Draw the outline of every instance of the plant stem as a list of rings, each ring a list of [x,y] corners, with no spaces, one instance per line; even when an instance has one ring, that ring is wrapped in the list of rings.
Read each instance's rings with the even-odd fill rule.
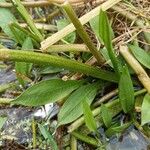
[[[43,52],[49,53],[54,52],[58,53],[59,52],[90,52],[86,45],[82,44],[66,44],[62,45],[52,45],[47,49]]]
[[[145,88],[145,90],[146,88],[149,94],[150,92],[150,79],[146,72],[140,64],[134,57],[130,52],[131,51],[129,51],[127,46],[120,46],[120,52],[125,59],[135,72],[137,75],[140,81],[143,85]]]
[[[28,31],[26,30],[17,23],[15,22],[13,23],[10,24],[10,25],[20,30],[26,34],[27,35],[28,35],[36,41],[38,41],[38,38]]]
[[[71,150],[77,150],[77,140],[72,134],[71,137],[70,143],[71,142],[70,144]]]
[[[94,138],[90,137],[86,135],[80,134],[79,132],[75,131],[71,133],[73,136],[82,141],[94,146],[98,147],[99,146],[99,142]]]
[[[54,32],[57,31],[57,27],[54,25],[42,23],[34,23],[37,29],[43,30],[50,31]],[[20,23],[20,26],[26,28],[29,26],[25,23]]]
[[[121,108],[120,104],[119,99],[115,99],[117,100],[114,100],[110,102],[108,102],[105,106],[109,108],[109,109],[113,108],[114,110],[115,111],[117,112],[113,112],[114,114],[114,115],[119,112],[121,112],[119,111],[123,108]],[[84,116],[81,117],[71,124],[68,128],[68,132],[72,132],[78,128],[82,125],[84,124]],[[97,116],[100,112],[101,111],[101,107],[97,107],[99,108],[95,108],[93,111],[92,110],[93,116]],[[140,90],[134,93],[134,96],[137,96],[146,92],[146,89],[141,89],[143,90]],[[114,107],[118,106],[116,105],[119,105],[118,109],[120,108],[120,110],[118,110],[116,108],[114,109]]]
[[[13,3],[16,8],[23,17],[23,18],[27,23],[33,32],[34,32],[35,36],[37,36],[37,37],[39,40],[40,41],[44,40],[43,39],[43,37],[41,33],[39,32],[34,23],[33,20],[25,8],[21,3],[20,0],[12,0]]]
[[[99,68],[93,67],[89,65],[72,60],[66,59],[59,56],[55,56],[51,55],[43,54],[35,52],[24,51],[3,49],[0,49],[0,60],[9,60],[21,62],[28,62],[35,63],[41,65],[50,65],[56,67],[64,68],[75,72],[78,72],[90,75],[94,77],[113,82],[118,82],[118,80],[115,74],[111,72],[103,70]]]
[[[5,104],[9,104],[15,99],[2,98],[0,98],[0,106],[2,104],[7,105]]]
[[[105,102],[114,96],[118,94],[118,89],[116,89],[112,91],[105,95],[94,103],[94,104],[91,106],[96,107],[103,103],[104,102]]]
[[[15,83],[9,83],[7,84],[1,84],[0,87],[0,93],[3,92],[9,88],[11,88],[15,86]]]
[[[33,145],[33,149],[36,149],[36,124],[34,118],[32,120],[32,139]]]
[[[43,41],[41,43],[41,49],[43,50],[47,49],[47,48],[60,40],[72,32],[75,31],[75,26],[74,28],[73,24],[70,24],[61,30],[57,32]],[[87,22],[96,16],[99,15],[100,10],[101,8],[104,12],[105,11],[110,8],[122,0],[109,0],[99,6],[95,8],[91,11],[87,13],[84,15],[79,19],[82,25],[86,24]]]
[[[84,42],[87,46],[91,52],[97,60],[97,61],[99,64],[103,64],[104,63],[104,59],[100,52],[97,49],[94,44],[91,40],[89,36],[82,25],[78,19],[78,18],[75,13],[73,9],[69,3],[70,2],[66,1],[65,2],[62,6],[65,11],[67,14],[69,18],[75,27],[79,35]]]

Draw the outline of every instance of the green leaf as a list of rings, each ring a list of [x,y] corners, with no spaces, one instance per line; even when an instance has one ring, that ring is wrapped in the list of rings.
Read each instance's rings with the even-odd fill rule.
[[[5,33],[10,37],[14,37],[12,32],[11,31],[9,27],[9,24],[17,20],[15,19],[14,15],[11,13],[10,9],[6,8],[4,8],[0,7],[0,26]],[[5,2],[5,0],[0,0],[0,2]]]
[[[60,30],[67,26],[69,23],[70,22],[66,19],[60,19],[62,20],[58,20],[57,23],[56,21],[58,30]],[[76,38],[76,34],[77,33],[73,32],[71,33],[64,38],[64,40],[68,42],[69,43],[74,43]]]
[[[133,122],[130,122],[126,123],[120,126],[114,126],[116,127],[113,126],[108,129],[105,133],[108,137],[109,137],[115,134],[120,133],[121,133],[127,129],[132,123]]]
[[[100,12],[99,19],[99,34],[104,43],[105,46],[107,50],[112,63],[115,71],[119,76],[121,71],[120,68],[122,69],[122,68],[121,64],[117,58],[116,59],[115,53],[113,49],[112,42],[112,30],[109,22],[107,16],[106,12],[105,12],[101,10]]]
[[[93,31],[99,39],[101,43],[101,39],[99,33],[99,15],[95,17],[89,21],[91,27]],[[110,27],[111,35],[111,37],[114,38],[114,33],[111,27],[112,26],[108,26]]]
[[[144,50],[141,48],[137,46],[131,45],[129,45],[129,47],[131,51],[138,61],[147,68],[150,69],[150,54],[149,54]]]
[[[50,131],[48,131],[46,127],[45,127],[40,124],[38,124],[38,128],[39,128],[41,133],[45,139],[45,140],[49,140],[48,141],[51,145],[52,150],[59,150],[56,142],[53,137],[50,133]]]
[[[37,106],[44,105],[48,103],[55,102],[64,98],[69,95],[69,94],[80,86],[83,82],[79,81],[67,80],[69,81],[64,81],[60,79],[53,79],[49,80],[45,80],[38,83],[29,88],[24,92],[17,98],[11,103],[15,104],[19,104],[27,106]]]
[[[122,74],[120,78],[119,85],[119,99],[124,112],[127,113],[132,110],[134,109],[134,90],[132,82],[127,66],[124,66],[122,72]]]
[[[32,68],[32,63],[18,62],[15,63],[15,68],[18,80],[22,86],[24,86],[26,81],[25,78],[26,77],[30,75],[30,72]],[[22,46],[22,49],[26,50],[27,49],[33,49],[33,46],[31,38],[27,37]]]
[[[96,132],[97,131],[97,127],[96,122],[93,115],[89,105],[87,102],[86,98],[85,100],[82,101],[83,112],[86,125],[89,129],[91,131]]]
[[[7,119],[7,117],[0,117],[0,131],[1,129],[5,123]]]
[[[82,105],[81,107],[82,101],[86,100],[89,105],[91,104],[94,99],[96,95],[97,91],[100,87],[101,86],[100,83],[93,83],[95,84],[90,84],[82,86],[77,90],[70,95],[62,107],[58,115],[58,124],[59,126],[65,124],[69,123],[73,121],[79,117],[83,114]]]
[[[144,97],[141,110],[141,125],[143,125],[150,122],[150,95],[147,93]]]
[[[110,127],[112,120],[112,114],[111,114],[109,109],[103,104],[101,106],[101,112],[102,118],[104,123],[107,128]]]

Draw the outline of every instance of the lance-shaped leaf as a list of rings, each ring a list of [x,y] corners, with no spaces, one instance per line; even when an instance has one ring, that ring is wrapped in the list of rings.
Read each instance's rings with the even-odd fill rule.
[[[50,79],[52,80],[48,80],[42,81],[36,84],[29,88],[24,92],[17,98],[11,103],[15,104],[19,104],[27,106],[37,106],[44,105],[48,103],[55,102],[64,98],[69,95],[69,94],[80,86],[83,82],[79,81],[74,81],[72,80],[68,81],[64,81],[60,79]]]
[[[89,129],[91,131],[96,132],[97,131],[97,127],[96,122],[93,115],[89,105],[86,100],[83,100],[82,105],[84,117],[86,125]]]
[[[131,51],[138,61],[147,68],[150,69],[150,54],[149,54],[144,50],[141,48],[137,46],[131,45],[129,45],[129,47]]]
[[[147,93],[144,98],[143,100],[141,112],[141,124],[143,125],[150,122],[150,95]]]
[[[122,107],[124,112],[127,113],[132,110],[134,109],[134,90],[132,82],[127,66],[124,66],[122,70],[122,74],[120,78],[119,85],[119,97],[121,104]]]
[[[112,115],[109,109],[103,104],[101,106],[101,112],[102,118],[104,123],[107,128],[110,127],[112,119]]]
[[[81,105],[84,100],[86,100],[89,105],[91,104],[95,97],[98,89],[101,87],[100,83],[93,83],[95,84],[91,84],[82,86],[77,90],[70,95],[62,107],[59,114],[58,115],[58,126],[60,125],[69,123],[73,121],[79,117],[83,114],[82,105]]]
[[[101,10],[100,12],[99,19],[99,34],[104,43],[105,46],[107,50],[112,63],[115,71],[119,76],[122,68],[121,64],[117,58],[116,59],[115,53],[113,49],[112,42],[112,38],[113,36],[111,27],[109,22],[108,19],[106,12],[105,12]]]

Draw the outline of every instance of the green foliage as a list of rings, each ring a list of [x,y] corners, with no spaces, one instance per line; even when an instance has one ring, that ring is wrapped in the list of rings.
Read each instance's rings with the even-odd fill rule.
[[[110,127],[112,119],[112,114],[111,114],[109,109],[103,104],[101,106],[101,112],[102,118],[104,123],[107,128]]]
[[[79,81],[67,80],[69,81],[64,81],[60,79],[50,79],[52,80],[47,80],[39,82],[40,83],[35,84],[29,88],[18,97],[11,103],[15,104],[19,104],[27,106],[38,106],[53,102],[55,102],[64,98],[69,95],[69,94],[80,86],[83,82]]]
[[[61,30],[62,29],[69,24],[69,21],[66,19],[62,19],[57,21],[57,26],[58,30]],[[69,43],[74,43],[76,39],[76,34],[77,33],[73,32],[71,33],[64,38],[64,40],[68,42]]]
[[[114,125],[108,129],[105,133],[108,137],[109,137],[115,134],[120,133],[126,130],[132,123],[133,122],[130,122],[126,123],[120,126],[116,125],[118,126]]]
[[[150,95],[147,93],[144,97],[141,110],[141,124],[143,125],[150,122]]]
[[[32,68],[32,63],[18,62],[15,63],[15,68],[18,80],[23,87],[25,84],[25,77],[29,76]],[[28,36],[24,42],[22,46],[22,49],[26,50],[27,48],[27,50],[32,49],[33,49],[33,46],[32,41]]]
[[[84,100],[86,100],[89,105],[91,104],[95,97],[98,89],[101,87],[100,83],[93,83],[95,84],[90,84],[82,86],[74,92],[69,96],[64,104],[61,109],[58,115],[58,125],[66,124],[71,122],[73,121],[82,115],[83,113],[82,105],[81,105]]]
[[[124,112],[127,113],[134,109],[134,90],[132,82],[127,66],[124,66],[122,72],[119,83],[119,99]]]
[[[10,29],[9,24],[15,21],[16,21],[16,19],[9,9],[4,8],[0,7],[0,26],[2,29],[8,36],[13,38],[14,36]],[[5,2],[5,0],[0,0],[0,2]]]
[[[112,42],[112,30],[109,22],[107,16],[106,12],[105,12],[101,10],[100,12],[99,19],[99,34],[104,43],[105,46],[107,50],[112,63],[115,71],[119,76],[122,68],[121,64],[117,58],[116,59],[115,53],[113,49]]]
[[[48,129],[42,125],[40,124],[38,124],[38,127],[41,133],[45,139],[46,141],[47,139],[50,144],[52,149],[53,150],[59,150],[56,142],[53,137],[50,133],[50,131],[48,131]]]
[[[1,129],[7,120],[7,117],[0,117],[0,131]]]
[[[89,105],[87,102],[86,98],[85,100],[83,100],[82,104],[84,117],[86,125],[90,131],[97,132],[97,127],[96,122],[93,115]]]
[[[143,49],[137,46],[131,45],[129,45],[129,47],[131,51],[139,62],[147,68],[150,69],[150,54],[149,54]]]

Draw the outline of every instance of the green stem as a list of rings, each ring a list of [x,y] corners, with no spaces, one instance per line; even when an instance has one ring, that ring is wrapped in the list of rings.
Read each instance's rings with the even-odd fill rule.
[[[3,92],[9,88],[16,86],[15,85],[15,83],[7,83],[9,84],[4,84],[0,85],[0,93]]]
[[[78,72],[90,75],[94,77],[109,81],[114,82],[118,82],[118,80],[115,74],[111,72],[103,70],[99,68],[93,67],[86,64],[82,63],[76,61],[63,58],[58,56],[54,56],[45,54],[38,53],[36,52],[22,51],[14,50],[0,49],[0,60],[9,60],[21,62],[26,62],[35,63],[41,65],[50,65],[56,67],[64,68],[75,72]]]
[[[39,40],[40,41],[44,40],[43,39],[43,36],[42,35],[38,30],[35,25],[32,18],[27,11],[20,1],[21,0],[12,0],[12,2],[16,8],[22,16],[29,26],[34,33],[36,37],[37,35],[37,37]]]
[[[56,52],[90,52],[86,46],[87,45],[81,44],[66,44],[62,45],[51,45],[48,49],[44,50],[44,52],[48,52],[49,53],[54,52],[58,53]]]
[[[36,149],[36,123],[34,117],[32,120],[32,139],[33,145],[33,149]]]
[[[81,117],[70,125],[68,128],[68,132],[72,132],[82,125],[84,124],[84,116]],[[116,107],[119,108],[119,107],[116,106],[119,104],[120,105],[119,101],[119,99],[115,99],[117,100],[114,100],[106,104],[106,107],[110,108],[108,109],[115,108],[114,110],[113,114],[114,113],[115,114],[120,111],[116,109],[115,107]],[[101,111],[101,107],[97,107],[99,108],[95,108],[93,111],[92,110],[93,116],[97,116],[100,112]],[[146,92],[146,89],[141,89],[143,90],[140,90],[134,93],[134,96],[137,96]],[[122,110],[121,106],[120,106],[120,110],[121,108]]]
[[[100,64],[104,63],[104,59],[103,57],[97,49],[91,40],[84,28],[80,22],[74,11],[68,1],[66,1],[63,5],[63,7],[64,9],[71,21],[74,25],[79,35],[87,46],[91,52],[97,60],[99,64]]]
[[[11,102],[15,99],[2,98],[0,98],[0,106],[2,104],[6,105],[9,104],[7,105],[11,104]]]
[[[71,146],[71,150],[77,150],[77,139],[72,135],[71,134],[70,146]]]
[[[99,142],[94,138],[90,137],[86,135],[80,134],[79,132],[75,131],[71,133],[73,136],[82,141],[94,146],[98,147],[99,146]]]
[[[38,41],[38,38],[34,35],[19,25],[19,24],[15,22],[10,24],[12,25],[12,26],[20,30],[26,34],[27,35],[28,35],[36,41]]]

